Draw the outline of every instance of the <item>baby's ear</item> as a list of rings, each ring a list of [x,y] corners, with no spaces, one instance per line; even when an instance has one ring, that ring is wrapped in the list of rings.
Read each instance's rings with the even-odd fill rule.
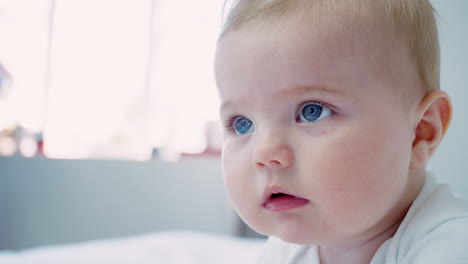
[[[418,107],[415,122],[415,133],[412,146],[411,169],[424,168],[429,159],[440,143],[448,128],[452,117],[452,108],[450,99],[446,92],[439,90],[434,90],[429,93],[423,98]]]

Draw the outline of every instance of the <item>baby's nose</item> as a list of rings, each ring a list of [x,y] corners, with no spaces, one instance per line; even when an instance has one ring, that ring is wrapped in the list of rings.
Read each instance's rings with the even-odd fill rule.
[[[253,162],[255,167],[261,168],[265,167],[274,168],[286,168],[291,166],[293,162],[293,152],[286,140],[281,137],[270,135],[257,140],[255,146],[253,157]]]

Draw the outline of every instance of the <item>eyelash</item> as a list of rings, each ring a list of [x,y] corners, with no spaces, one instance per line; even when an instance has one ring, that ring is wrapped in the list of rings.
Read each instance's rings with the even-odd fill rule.
[[[324,107],[326,107],[330,109],[332,115],[335,113],[334,108],[332,105],[322,101],[316,100],[305,100],[297,104],[295,116],[296,121],[298,121],[298,118],[300,114],[301,108],[307,104],[315,104],[320,105]],[[233,115],[228,118],[224,123],[224,128],[231,133],[235,134],[234,125],[235,120],[244,116],[238,115]]]
[[[295,114],[296,120],[297,121],[300,114],[300,112],[305,105],[310,104],[316,104],[326,108],[330,109],[332,115],[335,113],[333,105],[330,104],[319,100],[305,100],[303,101],[297,105],[296,109],[297,109]]]
[[[234,115],[230,117],[224,122],[224,126],[227,131],[235,134],[234,125],[235,120],[241,117],[240,115]]]

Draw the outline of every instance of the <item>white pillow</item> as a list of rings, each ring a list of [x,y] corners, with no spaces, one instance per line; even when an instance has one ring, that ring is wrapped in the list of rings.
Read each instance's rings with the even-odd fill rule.
[[[105,263],[114,264],[153,264],[157,263],[194,264],[243,264],[254,263],[266,240],[254,239],[245,239],[204,233],[176,231],[156,233],[132,237],[107,240],[93,241],[84,243],[44,247],[19,251],[0,251],[0,264],[101,264]]]

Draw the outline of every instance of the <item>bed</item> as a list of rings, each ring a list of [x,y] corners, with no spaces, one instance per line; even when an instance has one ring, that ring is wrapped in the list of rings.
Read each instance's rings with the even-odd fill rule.
[[[177,231],[161,232],[123,238],[93,241],[82,243],[41,247],[17,251],[0,251],[0,264],[60,264],[64,263],[71,264],[101,264],[105,263],[120,264],[153,264],[157,263],[192,264],[243,264],[254,263],[264,244],[265,239],[251,239],[197,232]]]

